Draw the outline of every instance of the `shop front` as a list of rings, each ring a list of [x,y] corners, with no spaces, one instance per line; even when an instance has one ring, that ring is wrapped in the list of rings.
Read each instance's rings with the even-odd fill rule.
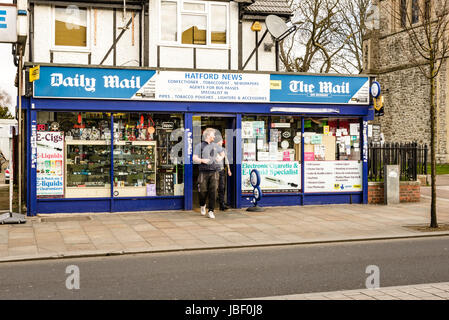
[[[191,161],[193,148],[201,141],[201,134],[206,127],[213,127],[223,137],[232,173],[227,179],[227,202],[236,208],[250,206],[248,198],[252,191],[249,181],[249,174],[252,169],[258,169],[262,178],[262,206],[321,204],[334,203],[367,203],[367,122],[373,115],[369,94],[370,77],[366,76],[338,76],[286,74],[198,72],[40,65],[40,79],[29,84],[30,97],[23,97],[27,122],[27,202],[28,214],[67,212],[106,212],[152,210],[190,210],[197,207],[197,168]]]

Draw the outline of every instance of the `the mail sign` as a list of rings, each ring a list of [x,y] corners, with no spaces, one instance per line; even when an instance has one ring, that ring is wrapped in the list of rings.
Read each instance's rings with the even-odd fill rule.
[[[0,43],[17,43],[17,10],[15,5],[0,4]]]
[[[369,104],[369,77],[357,76],[309,75],[290,75],[272,74],[270,78],[270,101],[275,102],[303,103],[348,104]]]

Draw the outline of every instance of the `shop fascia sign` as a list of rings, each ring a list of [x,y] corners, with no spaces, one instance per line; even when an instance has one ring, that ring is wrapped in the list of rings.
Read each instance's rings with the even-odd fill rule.
[[[365,76],[294,75],[280,74],[206,72],[164,71],[124,69],[63,67],[41,66],[39,79],[33,82],[34,86],[34,97],[52,98],[95,99],[178,101],[263,103],[358,104],[369,104],[369,77]]]

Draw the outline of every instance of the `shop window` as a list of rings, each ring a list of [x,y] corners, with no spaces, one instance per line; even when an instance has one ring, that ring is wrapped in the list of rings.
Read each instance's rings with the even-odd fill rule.
[[[336,118],[304,118],[304,180],[305,184],[304,189],[305,192],[345,192],[362,191],[362,170],[360,136],[360,123],[359,119]]]
[[[38,112],[37,139],[37,198],[63,198],[110,197],[110,116],[104,113]]]
[[[115,197],[140,196],[175,196],[184,194],[183,139],[183,116],[179,114],[156,114],[120,113],[114,114],[114,122],[111,129],[111,113],[75,112],[38,112],[36,129],[37,155],[37,198],[83,198],[110,197],[112,193]],[[111,178],[111,168],[115,171]]]
[[[249,181],[249,176],[252,169],[258,169],[262,179],[261,188],[263,192],[279,193],[292,192],[299,192],[301,188],[301,118],[290,116],[244,116],[242,122],[242,190],[244,192],[250,192],[252,188]]]
[[[161,22],[161,41],[177,44],[196,45],[226,45],[228,42],[227,36],[228,24],[228,12],[229,8],[228,4],[220,4],[204,1],[200,2],[196,1],[186,1],[179,0],[175,1],[161,1],[161,12],[160,16]],[[180,40],[176,35],[181,34]]]
[[[84,47],[84,48],[88,46],[88,9],[71,5],[67,7],[54,7],[54,45],[57,46]]]
[[[139,196],[175,196],[184,194],[184,170],[182,158],[183,143],[182,138],[184,125],[182,115],[139,113],[119,113],[114,115],[114,197]]]
[[[360,160],[360,122],[356,120],[324,118],[305,118],[304,123],[304,155],[305,161],[324,161],[347,160]]]

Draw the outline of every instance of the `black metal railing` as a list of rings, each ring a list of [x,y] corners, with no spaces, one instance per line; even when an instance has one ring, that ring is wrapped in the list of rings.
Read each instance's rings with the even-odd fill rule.
[[[400,165],[400,181],[417,181],[417,174],[427,174],[428,145],[419,145],[415,142],[411,143],[372,143],[369,145],[368,156],[368,181],[383,181],[384,177],[384,165]]]

